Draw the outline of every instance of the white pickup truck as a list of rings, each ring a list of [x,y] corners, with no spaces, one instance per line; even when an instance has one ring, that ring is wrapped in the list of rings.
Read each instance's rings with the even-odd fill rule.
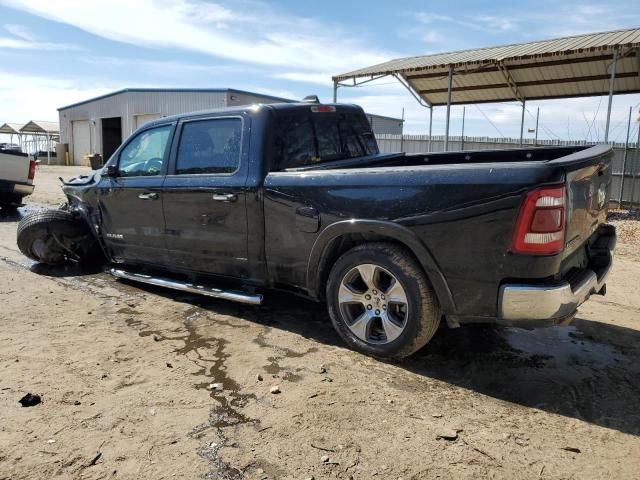
[[[22,204],[23,197],[31,194],[34,188],[33,183],[36,167],[36,162],[26,154],[19,151],[0,149],[0,209],[2,214],[13,210]]]

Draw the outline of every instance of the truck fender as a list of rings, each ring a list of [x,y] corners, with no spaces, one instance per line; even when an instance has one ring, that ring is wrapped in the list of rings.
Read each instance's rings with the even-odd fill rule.
[[[405,227],[396,223],[386,221],[357,219],[351,219],[334,223],[325,228],[316,239],[312,248],[308,262],[306,276],[307,288],[312,296],[320,297],[322,267],[325,263],[330,252],[333,242],[343,235],[350,234],[374,234],[400,243],[410,249],[420,263],[432,285],[434,289],[444,314],[455,314],[455,303],[445,278],[428,249],[412,231]]]

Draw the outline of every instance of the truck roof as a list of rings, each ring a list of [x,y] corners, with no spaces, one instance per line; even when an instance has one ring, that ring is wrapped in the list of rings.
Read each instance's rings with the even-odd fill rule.
[[[363,111],[361,107],[354,104],[332,103],[322,103],[296,102],[294,103],[251,104],[238,106],[226,107],[182,113],[156,119],[144,124],[145,128],[156,125],[166,123],[166,122],[188,118],[193,118],[223,113],[232,114],[236,113],[257,112],[265,110],[282,111],[300,110],[314,106],[331,106],[343,109],[358,110]]]

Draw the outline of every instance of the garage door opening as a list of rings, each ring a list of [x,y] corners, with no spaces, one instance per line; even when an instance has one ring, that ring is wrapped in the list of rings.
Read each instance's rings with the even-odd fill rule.
[[[135,115],[135,127],[136,129],[149,122],[156,119],[160,118],[161,115],[158,113],[154,113],[150,114],[141,114]]]
[[[122,126],[121,117],[115,117],[111,118],[102,118],[102,147],[103,157],[106,162],[120,145],[122,141]]]
[[[75,165],[85,165],[86,163],[84,157],[91,153],[91,134],[90,123],[88,120],[72,121],[73,163]]]

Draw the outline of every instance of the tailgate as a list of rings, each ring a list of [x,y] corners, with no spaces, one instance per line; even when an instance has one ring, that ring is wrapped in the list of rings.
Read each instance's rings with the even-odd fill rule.
[[[4,152],[0,152],[0,181],[4,181],[14,183],[23,183],[21,184],[33,183],[28,178],[29,176],[30,160],[28,156],[23,154],[17,154]]]
[[[607,206],[611,189],[611,163],[613,155],[613,149],[606,145],[600,145],[551,161],[554,165],[562,167],[566,176],[567,200],[567,218],[564,257],[569,256],[585,242],[600,225],[606,222]]]

